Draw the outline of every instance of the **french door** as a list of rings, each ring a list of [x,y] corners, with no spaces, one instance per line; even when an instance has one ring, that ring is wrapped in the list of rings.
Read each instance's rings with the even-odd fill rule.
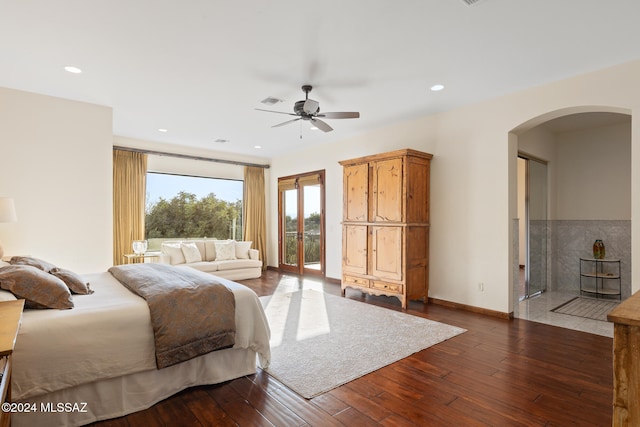
[[[281,271],[287,271],[302,275],[308,274],[325,275],[325,224],[324,211],[325,193],[324,184],[325,170],[278,178],[279,252],[279,267]]]

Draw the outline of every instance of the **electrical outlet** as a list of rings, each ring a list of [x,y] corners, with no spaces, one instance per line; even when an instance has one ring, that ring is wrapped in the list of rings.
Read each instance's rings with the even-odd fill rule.
[[[478,285],[478,289],[480,292],[484,292],[484,284],[483,282],[479,282]]]

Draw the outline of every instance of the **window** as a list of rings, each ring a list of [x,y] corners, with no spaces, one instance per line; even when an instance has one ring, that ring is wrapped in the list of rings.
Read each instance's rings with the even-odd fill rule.
[[[149,244],[149,250],[159,250],[161,241],[196,238],[209,238],[242,240],[242,213],[243,181],[239,180],[223,179],[177,175],[163,173],[147,172],[145,234]]]

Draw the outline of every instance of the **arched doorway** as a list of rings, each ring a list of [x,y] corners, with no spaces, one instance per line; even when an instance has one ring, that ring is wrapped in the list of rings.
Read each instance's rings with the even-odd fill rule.
[[[548,191],[546,208],[549,219],[543,228],[548,234],[545,253],[547,264],[547,285],[550,292],[580,293],[580,257],[590,254],[593,239],[604,234],[611,244],[612,256],[620,258],[624,266],[621,284],[621,293],[623,298],[630,294],[631,270],[630,238],[631,216],[631,116],[628,110],[609,107],[576,107],[551,112],[532,119],[513,129],[509,136],[511,146],[510,177],[517,179],[518,156],[531,156],[548,164]],[[540,265],[540,260],[529,259],[523,249],[521,229],[529,225],[521,215],[515,214],[512,232],[513,261],[511,265],[513,285],[510,293],[514,315],[518,317],[528,317],[532,313],[520,313],[520,265]],[[510,211],[516,213],[520,191],[515,184],[510,199]]]

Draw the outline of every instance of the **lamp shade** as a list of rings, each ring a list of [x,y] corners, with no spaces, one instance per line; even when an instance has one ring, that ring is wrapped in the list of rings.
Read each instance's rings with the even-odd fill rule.
[[[0,223],[16,222],[17,219],[14,202],[13,198],[5,197],[0,197]]]

